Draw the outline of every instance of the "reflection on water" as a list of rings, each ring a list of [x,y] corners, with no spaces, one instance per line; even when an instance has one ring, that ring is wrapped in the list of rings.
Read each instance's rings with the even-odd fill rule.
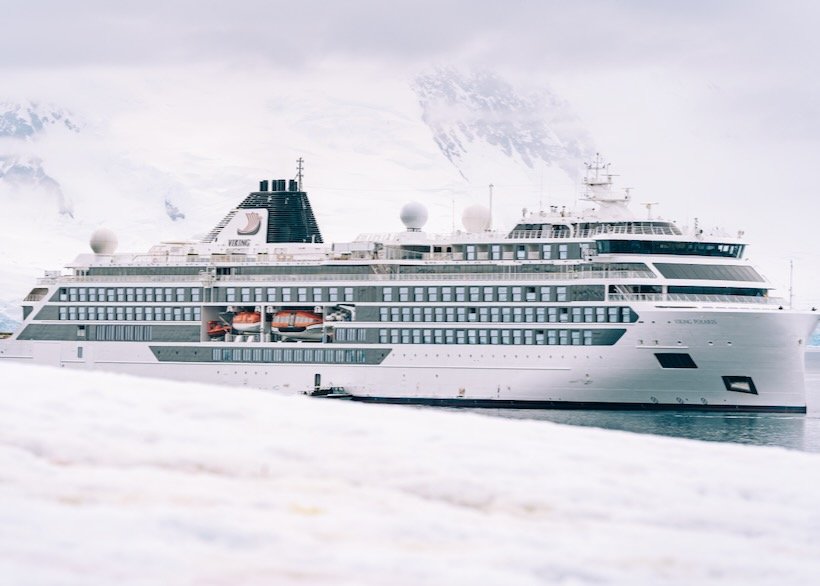
[[[511,418],[545,420],[564,424],[612,429],[641,433],[679,437],[709,441],[730,442],[759,445],[778,446],[793,449],[820,453],[820,416],[789,414],[669,412],[657,411],[604,411],[514,410],[500,409],[496,410],[480,410],[485,414]]]
[[[594,427],[702,440],[773,446],[820,453],[820,351],[809,351],[807,355],[807,415],[789,414],[667,412],[661,411],[583,411],[543,410],[479,410],[484,414],[510,418],[543,420],[572,425]]]

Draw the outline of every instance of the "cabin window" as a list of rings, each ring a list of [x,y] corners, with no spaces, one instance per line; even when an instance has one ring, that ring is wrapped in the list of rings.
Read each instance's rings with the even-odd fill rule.
[[[413,293],[413,301],[418,302],[423,302],[424,300],[424,288],[422,287],[415,287]]]
[[[428,301],[433,302],[439,301],[438,300],[438,291],[437,287],[428,287],[427,289]]]
[[[568,257],[568,245],[566,244],[560,244],[558,248],[559,255],[559,259],[567,259]]]
[[[467,244],[466,247],[465,259],[468,260],[476,260],[476,245],[472,244]]]
[[[556,301],[562,302],[566,302],[567,300],[567,287],[566,287],[558,286],[560,287],[556,287]]]
[[[306,302],[307,300],[307,288],[299,287],[301,288],[297,288],[297,301],[302,302]]]
[[[502,249],[500,244],[492,244],[490,248],[490,256],[491,260],[502,260]]]
[[[516,259],[519,260],[525,260],[527,257],[526,245],[521,244],[516,246]]]

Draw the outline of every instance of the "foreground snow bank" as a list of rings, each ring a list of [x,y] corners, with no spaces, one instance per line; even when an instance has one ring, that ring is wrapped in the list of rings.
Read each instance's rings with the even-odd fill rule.
[[[261,392],[3,364],[0,397],[0,573],[3,583],[19,585],[112,584],[506,584],[812,583],[820,571],[820,456],[778,449],[706,443],[451,412],[275,396]]]

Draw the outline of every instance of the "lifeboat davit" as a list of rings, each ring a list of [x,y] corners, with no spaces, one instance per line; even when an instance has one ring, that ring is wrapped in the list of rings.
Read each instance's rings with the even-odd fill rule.
[[[259,332],[261,328],[261,316],[259,312],[252,312],[246,311],[244,312],[240,312],[234,315],[232,322],[233,329],[239,332]]]
[[[282,310],[273,315],[271,322],[271,329],[281,332],[301,332],[313,326],[322,324],[323,320],[321,315],[305,310]]]
[[[231,326],[223,322],[217,320],[213,320],[208,322],[208,327],[207,332],[210,337],[222,337],[226,334],[231,332]]]

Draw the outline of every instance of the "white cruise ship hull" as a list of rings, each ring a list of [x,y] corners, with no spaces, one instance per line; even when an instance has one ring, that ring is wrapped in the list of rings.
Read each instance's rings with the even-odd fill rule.
[[[804,356],[806,343],[817,321],[817,314],[774,310],[700,310],[689,308],[660,308],[649,303],[633,305],[642,320],[628,326],[622,338],[612,346],[455,345],[393,344],[381,364],[276,364],[252,362],[195,362],[174,360],[173,353],[185,348],[320,348],[326,345],[303,342],[215,342],[187,344],[124,342],[83,342],[7,340],[0,342],[0,361],[13,360],[60,367],[97,369],[136,375],[251,387],[282,393],[307,393],[319,388],[336,388],[357,400],[470,407],[571,408],[634,408],[805,412],[806,405]],[[696,366],[688,368],[662,368],[656,354],[687,354]],[[734,377],[741,381],[735,390],[730,389],[724,377]],[[384,349],[385,345],[358,345],[354,347]],[[752,387],[744,386],[744,379],[752,380]]]

